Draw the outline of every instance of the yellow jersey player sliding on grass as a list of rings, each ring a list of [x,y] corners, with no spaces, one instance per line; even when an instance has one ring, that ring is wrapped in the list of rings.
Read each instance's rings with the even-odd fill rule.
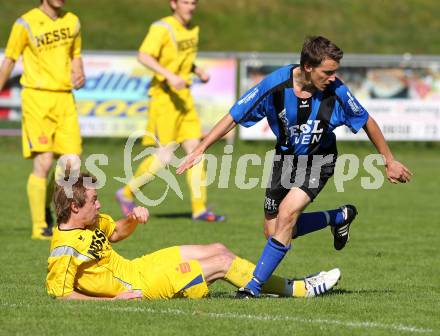
[[[54,200],[58,225],[54,230],[51,244],[46,283],[48,293],[54,297],[66,299],[168,299],[180,297],[202,298],[208,295],[208,285],[219,279],[225,280],[237,287],[243,286],[251,279],[255,265],[236,256],[223,245],[219,243],[204,245],[188,245],[169,247],[132,260],[125,259],[112,249],[112,244],[128,237],[140,223],[146,223],[148,219],[148,209],[136,206],[127,217],[115,222],[110,216],[99,213],[100,204],[95,186],[96,179],[88,174],[80,173],[71,188],[55,185]],[[289,280],[273,275],[263,288],[263,292],[282,296],[313,297],[327,292],[336,284],[340,277],[340,269],[334,269],[328,272],[323,272],[301,279]]]
[[[22,55],[24,68],[20,83],[23,87],[22,96],[22,135],[23,157],[33,159],[33,169],[28,179],[27,190],[33,224],[32,239],[48,239],[52,234],[47,222],[51,217],[46,208],[46,193],[52,191],[46,187],[48,175],[52,165],[53,157],[65,154],[81,155],[81,141],[79,124],[72,89],[82,87],[85,81],[81,56],[80,22],[73,13],[61,11],[66,0],[42,0],[40,6],[29,11],[15,21],[5,51],[5,58],[0,69],[0,92],[9,77],[18,58]]]

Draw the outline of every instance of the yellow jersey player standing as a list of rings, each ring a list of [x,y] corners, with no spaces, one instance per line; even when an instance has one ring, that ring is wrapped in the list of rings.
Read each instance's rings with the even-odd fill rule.
[[[218,243],[203,245],[186,245],[169,247],[132,260],[125,259],[112,249],[112,243],[120,241],[131,235],[139,224],[147,222],[149,214],[147,208],[137,207],[125,218],[115,222],[110,216],[99,213],[100,205],[96,189],[92,186],[97,182],[95,177],[81,172],[68,191],[61,185],[55,185],[54,200],[58,224],[54,231],[48,261],[48,271],[46,279],[46,286],[48,294],[54,297],[64,299],[167,299],[184,297],[197,299],[205,297],[208,293],[208,285],[219,279],[227,281],[237,287],[243,286],[251,277],[255,265],[246,260],[236,256],[222,244]],[[337,268],[327,272],[323,272],[301,279],[289,280],[273,275],[263,288],[263,292],[288,297],[312,297],[325,293],[339,281],[340,273]],[[318,287],[326,289],[318,292]]]
[[[135,207],[133,192],[152,179],[157,172],[170,162],[174,143],[181,144],[186,152],[190,153],[200,142],[201,134],[201,123],[195,110],[193,98],[190,91],[191,77],[192,72],[204,83],[209,82],[209,75],[194,63],[198,45],[199,27],[191,24],[192,17],[197,5],[197,0],[171,0],[170,4],[173,14],[153,23],[140,48],[138,58],[141,63],[154,72],[154,76],[149,89],[150,103],[148,114],[147,133],[143,141],[144,146],[157,145],[162,149],[159,154],[149,156],[140,164],[132,180],[115,194],[125,216]],[[189,171],[187,175],[187,181],[190,187],[193,219],[213,222],[224,220],[224,216],[217,215],[206,209],[206,189],[201,182],[206,179],[203,164]]]
[[[71,13],[61,10],[66,0],[40,0],[40,6],[29,11],[15,21],[5,51],[5,57],[0,69],[0,92],[9,77],[18,58],[22,55],[24,68],[20,83],[23,87],[22,94],[22,145],[24,158],[33,158],[33,169],[28,179],[27,189],[33,225],[32,238],[37,239],[43,239],[50,238],[52,232],[47,227],[45,212],[47,186],[46,182],[54,157],[66,154],[81,155],[81,141],[79,124],[72,89],[78,89],[84,85],[85,80],[81,56],[81,46],[80,23],[78,17]]]

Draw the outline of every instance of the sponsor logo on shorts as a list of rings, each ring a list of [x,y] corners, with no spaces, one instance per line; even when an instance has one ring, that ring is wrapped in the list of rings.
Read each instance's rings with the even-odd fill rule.
[[[268,198],[270,197],[265,197],[264,206],[265,210],[269,212],[276,212],[278,211],[278,207],[274,199]]]
[[[48,140],[47,136],[43,135],[40,135],[38,139],[39,143],[42,144],[48,144]]]
[[[186,273],[191,272],[191,268],[189,263],[188,262],[184,262],[184,263],[179,264],[179,269],[181,273]]]

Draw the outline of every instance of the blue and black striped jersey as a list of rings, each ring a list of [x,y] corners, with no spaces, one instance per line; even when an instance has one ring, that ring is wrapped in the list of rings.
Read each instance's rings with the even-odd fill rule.
[[[266,77],[257,85],[244,94],[229,111],[235,122],[245,127],[249,127],[266,117],[271,128],[277,139],[277,146],[283,151],[288,151],[296,155],[306,155],[319,154],[334,146],[336,139],[333,129],[344,124],[349,127],[353,133],[357,133],[365,124],[368,119],[368,113],[361,105],[344,84],[338,78],[323,91],[316,91],[310,99],[299,99],[295,94],[293,88],[293,69],[299,65],[287,65],[273,72]]]

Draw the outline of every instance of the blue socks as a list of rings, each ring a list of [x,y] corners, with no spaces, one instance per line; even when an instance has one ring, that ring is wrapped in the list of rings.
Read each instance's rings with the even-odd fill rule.
[[[344,218],[342,210],[338,208],[338,209],[324,211],[318,212],[302,213],[299,217],[296,224],[296,234],[292,237],[294,238],[305,235],[309,233],[317,231],[322,229],[328,226],[338,226],[344,223]]]
[[[262,285],[268,280],[285,255],[290,249],[291,245],[285,246],[270,236],[258,261],[251,280],[245,287],[249,289],[257,296],[260,294]]]

